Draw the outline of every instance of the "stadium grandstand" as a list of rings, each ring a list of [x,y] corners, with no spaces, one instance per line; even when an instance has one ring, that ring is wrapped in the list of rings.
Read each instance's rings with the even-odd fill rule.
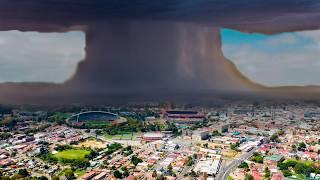
[[[113,113],[102,111],[88,111],[84,112],[81,112],[72,116],[68,119],[67,120],[68,123],[75,126],[92,125],[97,125],[95,126],[101,125],[114,124],[118,124],[127,122],[127,120],[125,118],[121,117],[118,115]]]
[[[195,123],[202,122],[205,120],[205,114],[201,112],[194,111],[176,110],[170,110],[165,112],[164,117],[170,122],[181,124],[191,124]]]

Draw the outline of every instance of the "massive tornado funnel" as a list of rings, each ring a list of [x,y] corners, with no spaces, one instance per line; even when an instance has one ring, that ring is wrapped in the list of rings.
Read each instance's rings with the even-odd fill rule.
[[[235,67],[230,62],[223,59],[221,48],[220,33],[218,28],[201,26],[190,23],[157,22],[147,21],[117,21],[90,25],[86,32],[86,59],[79,64],[78,71],[71,80],[66,83],[69,86],[76,89],[101,93],[105,92],[118,94],[125,93],[150,93],[154,94],[208,92],[213,91],[225,91],[248,90],[248,83],[245,78],[238,74],[234,71]]]

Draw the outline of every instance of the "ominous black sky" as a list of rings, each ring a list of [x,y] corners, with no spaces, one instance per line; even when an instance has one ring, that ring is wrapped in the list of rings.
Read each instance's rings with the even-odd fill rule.
[[[1,3],[1,19],[5,21],[17,21],[23,23],[20,21],[28,21],[47,24],[45,25],[78,25],[80,22],[86,24],[93,21],[108,21],[113,20],[118,21],[121,19],[139,20],[144,19],[155,21],[161,19],[171,21],[189,21],[199,23],[222,25],[243,25],[263,23],[268,23],[287,20],[285,24],[276,24],[280,27],[271,27],[277,29],[284,26],[293,26],[299,24],[311,24],[306,20],[318,17],[320,2],[313,0],[283,0],[279,1],[275,0],[240,0],[236,1],[228,0],[138,0],[97,0],[93,1],[89,0],[53,0],[39,1],[35,0],[23,1],[17,1],[3,0]]]
[[[137,100],[168,100],[178,98],[187,101],[199,98],[213,100],[218,95],[246,93],[272,97],[287,96],[297,92],[309,97],[320,92],[318,88],[302,88],[294,87],[269,89],[253,83],[241,74],[231,62],[224,58],[221,50],[220,27],[226,27],[251,32],[274,33],[288,31],[316,29],[320,26],[320,2],[316,0],[191,0],[51,0],[42,1],[36,0],[22,1],[2,0],[0,4],[0,30],[38,31],[53,32],[75,30],[83,30],[86,34],[86,58],[79,64],[78,69],[74,76],[64,84],[45,84],[41,83],[25,84],[0,84],[0,101],[6,103],[45,103],[58,102],[69,103],[78,102],[82,103],[91,102],[107,103],[118,100],[124,101]]]

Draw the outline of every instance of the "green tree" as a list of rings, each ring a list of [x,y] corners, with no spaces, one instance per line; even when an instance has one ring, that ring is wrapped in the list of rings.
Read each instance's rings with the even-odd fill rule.
[[[155,178],[157,177],[157,173],[155,169],[152,174],[152,177]]]
[[[135,167],[138,163],[143,162],[142,159],[141,159],[136,156],[132,156],[131,161],[131,163],[135,165]]]
[[[246,162],[242,162],[238,167],[239,168],[249,168],[248,164]]]
[[[195,171],[191,170],[190,176],[195,177],[197,177],[197,175]]]
[[[170,163],[167,168],[168,169],[168,173],[171,175],[174,175],[173,168],[171,164],[172,163]]]
[[[48,178],[44,176],[40,176],[42,177],[38,177],[37,180],[48,180]]]
[[[284,170],[282,170],[283,175],[286,177],[292,176],[292,174],[290,170],[286,169]]]
[[[230,146],[231,150],[237,150],[238,146],[239,148],[240,143],[238,142],[234,144],[231,144]]]
[[[52,176],[51,179],[54,180],[59,180],[60,179],[59,176]]]
[[[159,176],[155,179],[160,180],[165,180],[165,177],[162,175]]]
[[[271,177],[271,173],[268,167],[266,167],[264,171],[264,176],[266,179],[270,179]]]
[[[7,132],[4,132],[0,134],[0,139],[5,140],[6,140],[12,136],[11,134]]]
[[[12,179],[8,176],[0,176],[0,179],[3,180],[10,180]]]
[[[263,161],[264,157],[260,155],[255,155],[257,156],[252,156],[251,159],[253,162],[259,163],[263,163]]]
[[[250,174],[246,174],[244,180],[254,180],[254,177]]]
[[[293,160],[289,160],[291,161],[287,161],[286,163],[288,167],[294,167],[297,163],[297,161]]]
[[[285,134],[285,131],[284,130],[280,130],[278,133],[279,136],[281,136]]]
[[[96,137],[97,136],[102,135],[102,131],[100,130],[95,130]]]
[[[19,175],[22,177],[26,177],[30,176],[29,172],[25,169],[19,169],[18,174]]]
[[[17,122],[15,119],[11,118],[7,118],[7,119],[0,121],[0,126],[2,126],[7,127],[11,129],[14,128],[17,123]]]
[[[298,174],[304,174],[305,170],[305,168],[304,164],[300,163],[297,163],[294,167],[294,171]]]
[[[216,130],[212,132],[212,136],[222,136],[222,134],[218,131]]]
[[[297,150],[296,144],[295,146],[294,144],[290,147],[292,147],[292,151],[296,152]]]
[[[300,142],[302,143],[299,143],[298,148],[299,151],[301,151],[305,149],[306,148],[306,144],[304,142]]]
[[[193,162],[193,158],[190,156],[189,156],[187,161],[186,164],[188,166],[192,166]]]
[[[115,172],[114,170],[114,176],[119,179],[123,178],[122,177],[122,173],[120,171],[116,170]]]
[[[282,170],[287,170],[288,169],[288,165],[289,164],[285,163],[282,162],[278,164],[279,169]]]
[[[279,137],[278,139],[278,134],[276,133],[274,133],[270,138],[271,141],[274,142],[280,142]]]
[[[74,174],[73,170],[69,169],[67,169],[64,171],[64,175],[67,180],[71,180],[76,179]]]
[[[193,154],[193,159],[197,159],[198,157],[198,155],[197,154]]]
[[[129,176],[129,173],[127,167],[124,166],[121,168],[123,176],[125,177]]]

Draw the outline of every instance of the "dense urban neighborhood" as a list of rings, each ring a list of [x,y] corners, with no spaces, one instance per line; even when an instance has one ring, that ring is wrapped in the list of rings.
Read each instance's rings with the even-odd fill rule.
[[[242,103],[211,107],[189,106],[178,106],[171,103],[131,105],[121,107],[105,106],[82,107],[80,106],[46,110],[39,108],[1,106],[0,125],[0,180],[21,179],[36,179],[69,180],[74,179],[89,180],[112,179],[169,179],[197,179],[238,180],[260,180],[269,179],[273,180],[292,179],[320,179],[320,106],[312,103],[274,104]]]

